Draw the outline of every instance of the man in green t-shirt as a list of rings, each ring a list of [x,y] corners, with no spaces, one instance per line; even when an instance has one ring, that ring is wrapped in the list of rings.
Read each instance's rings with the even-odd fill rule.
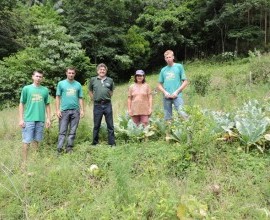
[[[172,119],[172,106],[173,104],[175,108],[179,114],[180,115],[185,119],[189,117],[188,116],[183,110],[183,103],[182,92],[186,87],[188,83],[187,80],[184,69],[182,65],[174,62],[174,55],[173,51],[169,50],[168,50],[164,53],[164,57],[167,64],[167,66],[163,67],[160,72],[159,77],[158,89],[164,94],[163,102],[164,108],[164,112],[165,116],[164,117],[167,121]]]
[[[97,70],[98,76],[91,78],[89,86],[89,92],[90,98],[94,101],[93,114],[94,123],[93,134],[93,138],[92,145],[97,145],[99,142],[99,131],[103,115],[105,116],[105,120],[107,125],[108,135],[108,144],[113,147],[115,144],[114,126],[113,121],[113,114],[111,100],[114,88],[114,83],[112,78],[106,76],[107,72],[107,66],[102,63],[97,66]]]
[[[38,147],[38,143],[42,140],[43,136],[43,132],[45,120],[45,111],[47,116],[46,121],[46,128],[50,127],[50,119],[51,115],[50,107],[49,90],[45,87],[40,85],[43,78],[43,71],[34,71],[32,76],[33,84],[29,85],[23,87],[21,94],[19,108],[19,116],[20,120],[19,124],[22,129],[23,145],[22,152],[23,162],[25,163],[27,159],[27,155],[28,147],[32,141],[32,143],[36,151]]]
[[[66,74],[67,78],[59,82],[57,86],[56,97],[56,112],[59,119],[59,130],[57,151],[60,153],[63,151],[63,146],[65,141],[66,133],[67,137],[66,152],[70,154],[73,150],[74,142],[79,121],[84,115],[83,102],[83,94],[82,87],[80,83],[74,79],[76,74],[75,68],[71,67],[66,69]],[[68,134],[67,134],[68,127],[70,128]]]

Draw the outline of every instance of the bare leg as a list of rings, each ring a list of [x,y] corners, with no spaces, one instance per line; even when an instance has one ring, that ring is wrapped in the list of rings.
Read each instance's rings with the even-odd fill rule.
[[[22,160],[23,158],[22,165],[22,169],[25,170],[26,168],[27,157],[29,144],[25,143],[23,143],[22,150]]]
[[[32,145],[35,153],[36,151],[37,153],[38,148],[38,144],[40,144],[36,141],[33,141]]]

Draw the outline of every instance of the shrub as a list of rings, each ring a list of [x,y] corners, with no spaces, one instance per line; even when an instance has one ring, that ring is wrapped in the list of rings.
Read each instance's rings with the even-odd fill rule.
[[[251,79],[253,83],[262,83],[269,84],[270,82],[270,56],[266,56],[262,57],[254,58],[251,63],[250,66]]]
[[[206,73],[206,72],[204,73],[197,73],[192,76],[191,82],[194,86],[195,90],[196,93],[201,95],[203,96],[207,93],[208,89],[209,89],[211,76],[210,73]]]
[[[216,55],[213,56],[211,60],[215,62],[227,62],[235,60],[237,58],[237,54],[236,52],[232,52],[228,51],[229,52],[224,52],[220,54]]]

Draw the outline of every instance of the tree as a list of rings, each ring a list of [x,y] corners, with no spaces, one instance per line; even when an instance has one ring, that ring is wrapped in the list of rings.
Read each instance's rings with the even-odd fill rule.
[[[150,56],[150,44],[144,37],[141,33],[141,29],[138,26],[134,25],[128,31],[128,32],[125,37],[125,46],[129,59],[130,57],[131,63],[129,68],[133,67],[134,70],[135,65],[137,69],[145,69],[148,65],[149,60]]]
[[[24,21],[20,15],[16,10],[17,8],[17,2],[15,1],[8,0],[6,1],[1,1],[0,4],[0,43],[1,41],[0,48],[0,59],[9,55],[16,52],[23,47],[23,46],[20,40],[21,39],[19,38],[25,34],[24,29],[25,25]]]
[[[109,67],[109,74],[117,80],[127,79],[131,61],[127,53],[125,45],[125,36],[134,19],[135,19],[141,4],[139,0],[134,1],[126,0],[113,0],[109,1],[97,0],[90,1],[86,0],[78,0],[75,5],[74,2],[70,0],[66,0],[63,7],[65,11],[65,19],[71,35],[75,36],[75,39],[81,43],[87,54],[95,63],[105,62]],[[138,3],[134,8],[133,2]]]
[[[31,83],[31,78],[32,72],[36,69],[41,69],[45,71],[45,85],[49,87],[53,96],[55,93],[55,85],[60,79],[65,78],[65,69],[70,66],[74,66],[77,70],[77,80],[83,83],[92,75],[95,74],[95,67],[90,63],[90,59],[86,56],[85,51],[81,49],[81,44],[75,41],[73,37],[67,34],[67,29],[64,27],[55,23],[51,24],[51,22],[46,23],[45,17],[41,17],[40,21],[38,20],[36,15],[44,10],[43,6],[33,6],[37,8],[30,10],[33,17],[29,20],[35,21],[32,32],[27,43],[29,46],[13,55],[3,60],[0,64],[0,102],[3,106],[6,103],[15,103],[19,101],[20,88],[27,84]],[[48,11],[48,16],[52,13]],[[9,92],[14,90],[14,93]]]

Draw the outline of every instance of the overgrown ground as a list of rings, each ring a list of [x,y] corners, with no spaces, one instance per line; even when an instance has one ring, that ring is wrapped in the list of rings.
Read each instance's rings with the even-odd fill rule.
[[[179,219],[270,219],[270,164],[269,145],[262,154],[256,147],[251,146],[249,153],[245,152],[245,144],[238,139],[218,142],[217,137],[205,133],[199,122],[200,118],[194,117],[196,133],[192,142],[188,143],[184,138],[182,142],[166,141],[163,135],[148,140],[124,142],[118,135],[117,147],[112,149],[107,146],[105,141],[97,148],[91,148],[92,107],[90,103],[86,108],[86,117],[81,121],[77,138],[77,144],[73,154],[56,157],[57,122],[55,121],[52,128],[46,131],[45,140],[37,153],[30,152],[27,171],[23,172],[20,166],[21,162],[21,142],[20,131],[18,127],[17,109],[6,109],[0,113],[1,162],[0,179],[0,219]],[[186,70],[189,78],[194,79],[196,74],[210,74],[211,78],[208,90],[205,96],[197,94],[192,83],[185,92],[185,99],[187,106],[191,109],[201,108],[229,112],[234,112],[248,100],[255,99],[262,102],[269,97],[269,84],[250,81],[250,61],[244,60],[223,64],[212,64],[201,62],[186,64]],[[119,115],[124,115],[126,110],[126,97],[128,84],[117,86],[113,99],[113,103],[116,125]],[[161,96],[159,93],[154,96],[155,116],[162,112]],[[154,90],[157,80],[157,74],[153,74],[146,79]],[[91,164],[97,164],[100,170],[93,172],[90,169]]]

